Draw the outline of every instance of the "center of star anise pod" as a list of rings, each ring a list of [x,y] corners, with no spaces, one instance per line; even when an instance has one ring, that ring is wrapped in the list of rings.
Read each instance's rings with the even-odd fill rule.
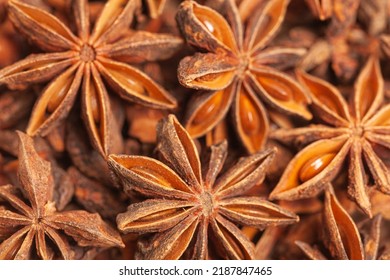
[[[359,137],[359,138],[363,136],[364,132],[364,127],[359,125],[355,126],[352,130],[353,137],[354,136]]]
[[[240,63],[238,67],[238,75],[243,75],[248,68],[250,62],[250,58],[248,54],[245,53],[240,56]]]
[[[85,62],[90,62],[95,60],[95,56],[96,56],[95,52],[92,46],[88,45],[89,44],[85,44],[81,47],[80,54],[80,59]]]
[[[32,224],[36,226],[40,226],[40,224],[42,220],[42,218],[38,217],[36,218],[35,218],[32,220]]]
[[[214,204],[212,195],[208,192],[204,192],[199,196],[199,200],[202,207],[203,213],[206,216],[210,216],[213,210],[214,206],[213,204]]]

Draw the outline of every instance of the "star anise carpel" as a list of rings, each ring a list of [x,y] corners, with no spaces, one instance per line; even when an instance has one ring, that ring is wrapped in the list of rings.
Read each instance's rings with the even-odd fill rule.
[[[19,162],[18,177],[22,188],[21,190],[11,185],[0,186],[0,259],[29,259],[33,258],[48,259],[72,259],[76,257],[75,251],[77,247],[101,247],[124,246],[118,232],[103,221],[98,214],[94,214],[81,210],[57,211],[55,203],[52,201],[54,180],[52,176],[50,163],[40,158],[35,150],[32,138],[20,132],[19,133],[20,142],[19,147]]]
[[[74,0],[71,4],[76,29],[75,33],[57,18],[43,10],[16,0],[9,2],[9,15],[16,28],[36,45],[46,53],[33,54],[0,71],[0,84],[5,84],[11,88],[20,88],[32,84],[50,81],[36,103],[27,130],[27,134],[44,136],[48,133],[66,117],[73,106],[78,92],[81,91],[82,115],[93,145],[103,156],[109,153],[112,133],[116,133],[114,119],[112,115],[107,85],[123,99],[156,108],[173,109],[177,103],[170,94],[140,70],[128,64],[134,62],[152,61],[169,57],[181,46],[181,39],[167,34],[155,34],[135,31],[128,35],[129,26],[132,21],[134,12],[140,5],[139,0],[111,0],[106,3],[92,30],[90,29],[88,2],[84,0]]]
[[[264,103],[285,113],[298,116],[307,119],[311,119],[311,114],[306,107],[311,101],[299,84],[282,70],[295,65],[299,58],[305,53],[305,49],[299,49],[267,46],[275,36],[283,21],[289,1],[285,0],[271,0],[264,6],[256,9],[253,16],[249,19],[247,25],[244,25],[234,1],[226,0],[216,4],[219,12],[208,7],[200,5],[193,1],[183,1],[177,14],[178,24],[187,42],[203,52],[198,52],[181,60],[178,69],[178,76],[180,83],[187,87],[204,90],[194,96],[187,109],[185,120],[185,127],[193,137],[199,137],[211,130],[226,116],[231,107],[234,126],[241,141],[248,152],[253,153],[261,149],[268,136],[269,122]]]
[[[241,159],[223,174],[219,174],[224,164],[227,154],[227,141],[211,147],[211,152],[202,164],[194,143],[187,132],[178,122],[174,116],[170,115],[158,124],[158,150],[163,162],[147,157],[124,155],[110,155],[108,161],[109,167],[124,187],[125,191],[136,191],[146,196],[146,200],[131,204],[126,212],[117,216],[118,228],[125,233],[154,233],[148,243],[140,242],[138,258],[155,259],[177,259],[181,258],[202,259],[213,257],[232,259],[254,259],[254,246],[237,225],[246,225],[262,229],[268,226],[288,224],[298,221],[298,216],[263,198],[245,195],[246,192],[264,179],[266,170],[273,158],[274,151],[269,149]]]
[[[390,114],[390,106],[384,103],[384,84],[378,59],[373,56],[368,61],[355,82],[354,92],[349,106],[338,89],[329,83],[302,71],[298,71],[299,79],[309,92],[312,99],[313,114],[320,120],[321,124],[288,130],[282,129],[273,132],[272,137],[281,141],[298,141],[307,146],[297,153],[287,166],[278,184],[270,195],[271,199],[283,199],[292,200],[316,195],[338,175],[344,164],[348,164],[348,193],[366,214],[371,215],[371,206],[368,187],[369,179],[373,180],[376,187],[383,193],[390,194],[390,177],[388,169],[379,152],[379,148],[389,150]]]
[[[380,215],[375,216],[372,220],[367,221],[359,227],[340,203],[336,197],[331,191],[326,191],[323,213],[323,224],[324,226],[323,241],[326,250],[322,251],[315,247],[304,242],[298,241],[296,243],[303,251],[309,259],[320,260],[329,258],[343,260],[374,260],[380,258],[380,227],[382,219]]]

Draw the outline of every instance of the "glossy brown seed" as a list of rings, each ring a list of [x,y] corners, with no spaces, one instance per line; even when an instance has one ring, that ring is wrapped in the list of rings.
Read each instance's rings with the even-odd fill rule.
[[[258,132],[261,128],[261,121],[255,107],[254,106],[249,96],[245,93],[241,93],[240,98],[239,105],[240,115],[242,126],[246,134],[251,136],[257,134]]]
[[[302,183],[307,181],[315,176],[323,170],[333,159],[336,155],[335,153],[329,153],[327,154],[319,155],[308,160],[303,164],[300,170],[298,175],[300,180]]]
[[[288,87],[288,85],[276,82],[274,78],[270,77],[258,77],[258,79],[261,84],[273,98],[277,99],[281,101],[286,101],[284,102],[291,101],[293,98],[293,94],[292,89]]]
[[[95,123],[96,124],[100,123],[100,111],[98,97],[97,93],[94,87],[91,87],[90,95],[91,95],[89,99],[88,99],[90,103],[89,106],[90,106],[93,117],[93,119]]]
[[[219,106],[221,105],[222,97],[223,99],[223,94],[219,94],[217,93],[205,103],[202,107],[197,113],[197,114],[193,119],[193,125],[197,125],[204,121],[205,119],[207,120],[212,116],[219,110]]]

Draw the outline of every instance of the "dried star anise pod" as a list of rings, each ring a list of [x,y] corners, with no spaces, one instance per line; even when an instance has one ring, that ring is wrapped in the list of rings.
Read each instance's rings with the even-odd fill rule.
[[[79,246],[84,247],[88,246],[101,247],[124,246],[119,233],[104,222],[98,214],[92,214],[81,210],[57,211],[55,205],[52,201],[54,179],[51,174],[51,167],[49,162],[41,159],[34,149],[33,140],[28,136],[19,132],[20,143],[19,148],[19,168],[18,173],[24,196],[12,185],[0,186],[0,236],[2,240],[0,244],[0,259],[28,259],[32,258],[51,259],[56,258],[71,259],[75,257],[75,242]]]
[[[388,154],[390,131],[390,106],[384,102],[383,80],[377,57],[371,57],[361,72],[355,83],[354,95],[352,95],[351,106],[348,106],[338,89],[326,82],[299,70],[298,76],[311,95],[314,115],[324,123],[300,128],[286,130],[282,129],[273,132],[272,137],[281,141],[307,143],[314,142],[303,149],[290,161],[278,183],[270,196],[271,199],[293,200],[301,198],[314,196],[323,190],[324,186],[335,178],[346,161],[348,165],[348,193],[357,203],[365,213],[371,216],[371,205],[368,192],[368,181],[371,177],[375,182],[377,188],[383,193],[390,194],[390,175],[386,166],[381,157]]]
[[[296,243],[310,259],[319,260],[327,259],[327,257],[344,260],[374,260],[381,256],[378,255],[379,249],[381,216],[377,215],[371,220],[359,229],[353,220],[339,202],[334,194],[328,191],[326,193],[323,213],[324,235],[323,239],[328,252],[324,254],[321,250],[304,242],[298,241]]]
[[[311,114],[306,107],[310,100],[298,83],[286,74],[276,69],[285,69],[294,65],[305,52],[304,48],[300,49],[276,47],[267,47],[282,24],[289,0],[272,0],[263,7],[257,10],[248,22],[244,35],[244,25],[241,19],[234,1],[230,0],[221,1],[218,9],[220,13],[208,7],[200,5],[191,0],[183,2],[177,14],[177,20],[180,28],[188,43],[204,51],[182,59],[178,68],[178,76],[180,83],[188,87],[207,91],[195,95],[189,102],[185,119],[185,127],[192,137],[200,137],[215,127],[227,114],[230,107],[232,108],[234,126],[241,141],[248,152],[252,153],[260,150],[267,138],[269,123],[266,111],[261,101],[285,113],[299,116],[306,119],[311,119]]]
[[[63,210],[68,205],[72,198],[74,193],[74,186],[65,170],[61,167],[54,156],[53,150],[43,138],[37,137],[34,142],[34,146],[35,150],[40,157],[50,163],[51,167],[51,172],[54,182],[51,199],[56,205],[57,210]],[[19,182],[17,174],[19,162],[17,161],[18,154],[19,136],[15,130],[0,130],[0,151],[6,152],[8,156],[7,161],[4,166],[11,184],[16,188],[23,189]]]
[[[0,84],[5,84],[11,88],[20,88],[30,84],[42,82],[53,79],[48,85],[37,102],[31,116],[27,131],[28,135],[45,135],[63,119],[67,116],[75,101],[78,92],[81,88],[82,110],[82,115],[92,142],[94,146],[102,155],[106,155],[110,149],[111,138],[114,133],[112,113],[108,93],[103,78],[123,99],[156,108],[172,108],[176,107],[176,101],[160,86],[139,70],[123,62],[130,62],[151,61],[170,57],[181,45],[181,39],[170,35],[135,31],[124,37],[132,20],[134,11],[139,5],[138,0],[110,0],[105,5],[91,32],[88,14],[89,10],[86,0],[74,0],[71,5],[77,29],[77,36],[57,18],[42,10],[19,1],[9,1],[9,15],[16,28],[47,53],[41,54],[34,54],[0,71]]]
[[[223,174],[219,175],[227,155],[227,141],[211,147],[211,152],[202,165],[194,143],[187,132],[178,122],[174,116],[170,115],[158,124],[158,132],[159,152],[164,163],[148,157],[120,155],[110,155],[108,162],[110,168],[122,183],[126,191],[134,190],[150,198],[144,201],[131,204],[126,212],[117,216],[118,228],[125,233],[155,233],[152,238],[139,244],[138,258],[151,259],[177,259],[181,258],[198,259],[205,259],[211,256],[229,259],[253,259],[255,256],[253,243],[243,234],[237,225],[249,226],[262,229],[268,226],[288,224],[298,221],[298,216],[260,197],[242,195],[264,179],[266,170],[273,157],[274,150],[269,149],[241,159]]]

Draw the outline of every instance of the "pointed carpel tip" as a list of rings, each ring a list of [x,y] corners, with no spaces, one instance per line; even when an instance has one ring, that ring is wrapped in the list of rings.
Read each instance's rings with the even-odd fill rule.
[[[279,149],[275,146],[274,146],[270,148],[269,149],[269,154],[276,154],[278,150]]]
[[[127,222],[123,221],[123,215],[125,215],[126,211],[125,213],[121,213],[117,215],[116,219],[117,229],[122,233],[128,233],[127,230],[127,226],[126,228]]]
[[[165,118],[169,121],[172,122],[176,122],[177,120],[176,116],[174,114],[170,114]]]
[[[305,109],[301,115],[305,120],[312,120],[313,116],[310,111],[306,110]],[[310,100],[308,104],[311,104],[311,100]]]
[[[274,159],[278,150],[277,147],[271,147],[267,149],[264,152],[264,161],[269,161],[270,164]]]
[[[110,165],[117,164],[118,162],[119,157],[120,159],[120,155],[114,154],[109,154],[106,158],[107,164]]]
[[[269,195],[269,200],[290,200],[288,201],[292,200],[289,196],[289,189],[285,190],[281,189],[279,185],[277,185],[272,191]]]
[[[278,193],[273,190],[269,195],[268,199],[274,201],[272,200],[277,200],[278,198]]]
[[[363,205],[359,205],[361,209],[364,213],[365,214],[370,218],[368,219],[372,219],[373,217],[372,211],[371,209],[371,205],[370,205],[366,207],[361,206]]]
[[[15,131],[19,138],[25,137],[26,133],[23,132],[19,130],[15,130]]]
[[[167,109],[168,109],[172,110],[177,108],[178,104],[176,100],[173,99],[168,101],[171,103],[167,105]]]
[[[379,60],[379,59],[377,54],[374,54],[370,55],[365,64],[362,71],[360,72],[359,77],[363,75],[363,73],[367,71],[372,72],[378,72],[379,75],[381,75]]]
[[[118,238],[120,239],[116,241],[115,244],[117,246],[121,248],[125,248],[126,246],[121,237]]]
[[[17,130],[16,129],[16,133],[19,139],[19,143],[21,143],[24,147],[24,143],[29,142],[27,141],[32,141],[32,136],[21,131]],[[19,147],[21,147],[20,144]]]
[[[226,139],[225,139],[220,142],[212,145],[212,147],[227,149],[228,145],[228,143]],[[191,133],[190,135],[192,136]]]
[[[161,126],[162,127],[171,126],[171,125],[175,126],[178,122],[178,121],[175,115],[174,114],[170,114],[164,118],[162,118],[159,122],[157,127]],[[159,130],[160,129],[157,129],[157,133]]]

